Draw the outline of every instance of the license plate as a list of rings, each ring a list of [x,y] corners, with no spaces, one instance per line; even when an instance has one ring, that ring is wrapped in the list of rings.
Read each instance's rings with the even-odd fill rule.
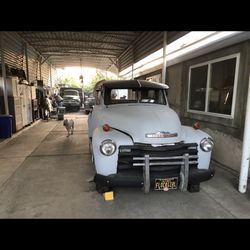
[[[178,182],[178,178],[176,177],[172,177],[172,178],[156,179],[155,180],[155,185],[154,189],[157,190],[162,190],[166,191],[170,189],[177,189]]]

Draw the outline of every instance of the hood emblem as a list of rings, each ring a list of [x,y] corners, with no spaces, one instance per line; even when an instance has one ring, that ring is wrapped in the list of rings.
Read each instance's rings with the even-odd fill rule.
[[[164,138],[177,137],[178,135],[178,133],[173,133],[161,131],[154,133],[149,133],[145,134],[146,138]]]

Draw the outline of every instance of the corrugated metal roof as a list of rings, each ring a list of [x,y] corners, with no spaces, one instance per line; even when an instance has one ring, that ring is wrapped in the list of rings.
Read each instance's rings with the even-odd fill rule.
[[[163,46],[163,31],[145,31],[138,36],[138,37],[130,46],[119,58],[120,71],[124,70],[134,62],[135,63],[154,52],[162,48]],[[167,44],[169,44],[187,33],[189,33],[185,31],[167,31]]]
[[[114,63],[118,67],[119,71],[123,69],[162,47],[163,43],[163,31],[84,31],[80,32],[70,31],[19,31],[17,33],[45,58],[46,58],[56,67],[66,67],[73,66],[92,67],[107,70],[115,71]],[[168,32],[170,38],[181,32]]]
[[[3,52],[5,63],[11,68],[17,68],[22,69],[26,72],[26,77],[28,76],[27,71],[26,59],[25,52],[25,43],[21,37],[15,32],[0,32],[3,37]],[[29,81],[31,82],[38,79],[43,80],[45,85],[49,85],[50,71],[50,66],[46,61],[41,67],[41,79],[40,77],[40,73],[39,60],[40,56],[38,52],[31,46],[27,46],[28,61],[28,65]],[[56,73],[54,68],[51,69],[52,75],[50,77],[55,78],[55,73]],[[0,64],[2,59],[0,55]]]
[[[76,66],[80,66],[80,58],[82,58],[82,66],[99,68],[105,70],[111,66],[116,58],[143,32],[137,31],[91,31],[77,32],[53,31],[49,32],[33,31],[19,31],[18,34],[40,53],[44,58],[49,57],[49,61],[56,67]]]

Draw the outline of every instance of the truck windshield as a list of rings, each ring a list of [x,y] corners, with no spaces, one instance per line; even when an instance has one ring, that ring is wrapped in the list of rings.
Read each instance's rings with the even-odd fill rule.
[[[106,88],[105,90],[105,94],[104,101],[105,105],[115,104],[128,103],[144,103],[159,104],[166,105],[166,100],[164,94],[163,89],[153,89],[147,88],[133,89],[127,88],[129,89],[116,89]]]
[[[74,95],[79,96],[79,92],[75,90],[65,90],[64,93],[64,95]]]

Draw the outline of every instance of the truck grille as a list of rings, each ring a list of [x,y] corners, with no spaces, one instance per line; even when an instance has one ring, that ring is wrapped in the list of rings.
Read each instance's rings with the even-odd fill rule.
[[[142,171],[144,159],[144,155],[149,155],[150,159],[150,172],[154,172],[155,174],[160,173],[161,176],[166,174],[169,175],[176,175],[180,173],[181,166],[183,165],[183,155],[188,153],[189,157],[189,168],[197,168],[197,158],[198,158],[197,154],[198,152],[196,143],[176,143],[178,144],[156,147],[151,146],[153,145],[147,144],[137,144],[130,146],[119,146],[118,165],[117,172],[121,173],[125,171],[127,172]]]

